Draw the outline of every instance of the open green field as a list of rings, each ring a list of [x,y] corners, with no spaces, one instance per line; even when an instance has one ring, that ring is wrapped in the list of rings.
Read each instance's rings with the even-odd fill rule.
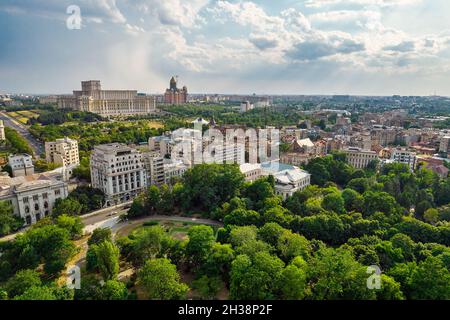
[[[39,117],[39,113],[37,111],[31,110],[22,110],[24,111],[20,111],[8,112],[7,114],[14,119],[24,125],[27,125],[29,119]]]

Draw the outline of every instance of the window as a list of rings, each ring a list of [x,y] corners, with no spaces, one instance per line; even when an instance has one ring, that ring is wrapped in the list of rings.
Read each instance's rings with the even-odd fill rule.
[[[23,197],[23,201],[24,203],[28,203],[29,201],[28,197]]]
[[[55,196],[59,196],[60,194],[60,190],[55,190]]]

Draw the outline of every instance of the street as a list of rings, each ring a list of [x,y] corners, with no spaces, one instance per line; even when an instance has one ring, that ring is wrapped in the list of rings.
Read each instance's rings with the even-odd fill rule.
[[[35,154],[35,157],[39,158],[41,154],[43,154],[45,151],[43,143],[40,142],[31,135],[26,127],[10,117],[4,112],[2,112],[4,111],[0,112],[0,120],[3,120],[5,126],[9,127],[17,131],[20,135],[26,139],[30,146],[33,150]]]

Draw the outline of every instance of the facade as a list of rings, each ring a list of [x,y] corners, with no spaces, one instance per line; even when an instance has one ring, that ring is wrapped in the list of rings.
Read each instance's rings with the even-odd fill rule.
[[[12,155],[8,156],[8,162],[12,170],[12,173],[13,177],[25,176],[29,176],[34,174],[34,166],[32,160],[32,156],[27,154],[20,154],[16,155]]]
[[[156,152],[152,152],[143,154],[144,164],[146,170],[147,176],[147,184],[160,186],[164,184],[172,184],[172,181],[176,178],[181,178],[184,174],[189,168],[183,161],[179,160],[166,159],[166,158],[160,156],[160,154]]]
[[[240,108],[240,112],[243,113],[247,112],[253,109],[254,107],[254,105],[249,101],[245,101],[241,102]]]
[[[283,170],[274,174],[275,182],[275,190],[276,194],[282,196],[283,200],[291,196],[296,192],[302,190],[310,185],[310,181],[311,175],[307,172],[298,168],[299,167],[294,167],[290,169]]]
[[[174,105],[178,105],[187,103],[188,99],[188,94],[187,87],[185,86],[181,89],[177,88],[177,82],[173,76],[170,81],[170,85],[168,89],[166,89],[166,91],[164,95],[164,103],[167,104]]]
[[[106,205],[108,206],[132,200],[136,196],[146,189],[147,183],[146,171],[144,166],[143,155],[137,150],[129,147],[123,144],[115,143],[96,146],[91,156],[90,164],[92,187],[97,188],[103,191],[106,197]]]
[[[365,150],[359,149],[361,148],[349,147],[351,148],[344,149],[343,152],[346,153],[347,157],[347,162],[354,167],[358,169],[362,169],[367,167],[370,162],[378,159],[378,155],[375,151]]]
[[[443,153],[449,153],[450,149],[450,136],[445,136],[441,138],[440,142],[439,151]]]
[[[22,217],[25,221],[26,226],[32,224],[49,215],[57,199],[65,199],[68,195],[68,187],[64,180],[63,176],[57,172],[48,172],[40,174],[34,174],[30,176],[23,176],[12,178],[4,176],[0,177],[0,200],[5,201],[11,204],[15,215]]]
[[[391,159],[398,163],[402,163],[408,165],[411,171],[414,171],[416,167],[417,162],[416,158],[416,154],[417,153],[406,150],[400,148],[396,148],[391,151]]]
[[[5,133],[5,129],[4,125],[3,120],[0,120],[0,141],[5,141],[6,139]]]
[[[66,137],[52,142],[45,142],[46,161],[65,166],[76,165],[80,164],[79,158],[78,141]]]
[[[245,163],[240,165],[240,169],[241,173],[245,176],[245,180],[251,182],[252,182],[258,179],[262,176],[262,169],[261,164],[257,164]]]
[[[150,96],[138,94],[136,90],[102,90],[100,81],[96,80],[82,81],[82,91],[73,91],[73,96],[60,96],[58,99],[58,104],[60,108],[66,108],[95,113],[105,117],[118,116],[143,115],[150,114],[156,112],[156,102],[154,98]]]

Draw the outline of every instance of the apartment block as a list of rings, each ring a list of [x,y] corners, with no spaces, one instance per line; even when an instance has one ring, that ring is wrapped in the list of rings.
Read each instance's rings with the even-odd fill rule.
[[[76,165],[80,165],[79,156],[78,141],[66,137],[65,138],[50,142],[45,142],[46,161],[65,166]]]

